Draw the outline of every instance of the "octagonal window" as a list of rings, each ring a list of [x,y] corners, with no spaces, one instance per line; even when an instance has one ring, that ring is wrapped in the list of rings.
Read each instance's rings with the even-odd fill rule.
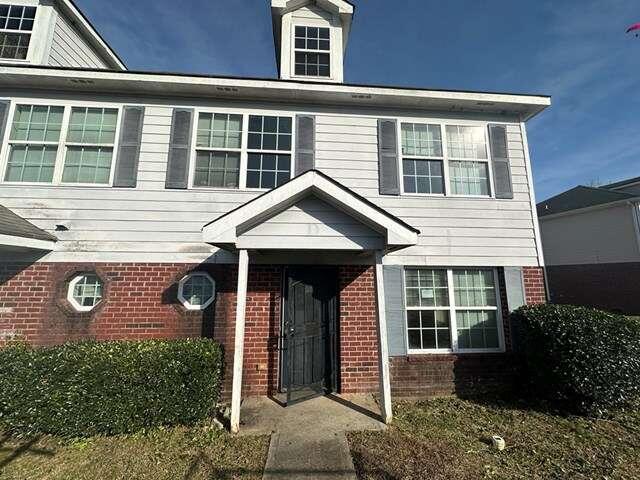
[[[77,311],[84,312],[90,311],[103,299],[103,281],[95,274],[82,274],[73,278],[69,284],[68,295],[68,300]]]
[[[215,300],[215,282],[208,273],[201,272],[187,274],[179,283],[178,296],[182,304],[189,310],[202,310],[208,307]]]

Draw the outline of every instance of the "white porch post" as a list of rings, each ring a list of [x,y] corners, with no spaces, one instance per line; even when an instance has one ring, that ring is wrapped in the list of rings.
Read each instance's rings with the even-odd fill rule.
[[[376,251],[376,272],[375,270],[376,283],[379,336],[379,364],[380,392],[383,421],[388,424],[392,419],[392,412],[389,362],[386,317],[386,311],[382,260],[384,255],[382,251]]]
[[[231,416],[231,431],[236,434],[239,430],[240,422],[241,395],[244,351],[245,319],[245,313],[246,303],[249,259],[247,250],[240,250],[239,255],[237,294],[234,355],[233,374]]]

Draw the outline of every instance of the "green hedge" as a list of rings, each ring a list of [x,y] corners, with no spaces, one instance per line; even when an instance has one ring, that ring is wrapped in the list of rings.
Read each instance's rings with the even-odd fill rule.
[[[145,341],[81,342],[45,348],[32,348],[23,344],[11,345],[0,349],[0,427],[20,434],[47,433],[70,437],[128,433],[159,425],[192,424],[209,416],[214,412],[219,396],[223,356],[220,345],[205,339],[168,341],[156,340]]]
[[[619,406],[636,398],[640,393],[640,323],[622,316],[588,308],[563,305],[538,305],[519,309],[514,314],[514,319],[521,324],[521,338],[526,368],[526,376],[534,390],[532,393],[548,399],[560,402],[566,407],[587,414],[602,414],[609,408]]]

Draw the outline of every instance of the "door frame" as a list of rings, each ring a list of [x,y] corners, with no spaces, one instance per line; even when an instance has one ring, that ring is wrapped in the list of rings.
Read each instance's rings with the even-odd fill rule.
[[[330,364],[332,369],[331,382],[328,393],[337,393],[340,382],[340,300],[339,267],[328,265],[297,265],[287,265],[282,268],[280,308],[280,332],[278,349],[280,353],[278,356],[278,372],[277,387],[279,393],[287,393],[287,386],[284,377],[285,359],[286,361],[284,332],[285,328],[285,320],[286,298],[285,291],[288,287],[288,275],[289,269],[296,268],[308,268],[316,270],[322,270],[330,272],[335,279],[335,312],[333,324],[328,326],[335,332],[331,340],[334,353],[330,359]]]

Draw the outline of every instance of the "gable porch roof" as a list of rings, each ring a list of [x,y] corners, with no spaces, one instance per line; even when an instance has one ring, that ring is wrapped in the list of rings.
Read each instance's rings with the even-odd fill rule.
[[[383,241],[383,250],[388,251],[396,250],[417,244],[419,231],[413,227],[317,170],[311,170],[274,189],[269,191],[233,210],[204,226],[202,231],[204,242],[229,250],[234,250],[243,247],[239,244],[242,234],[254,228],[303,199],[311,196],[316,197],[374,231],[379,233]],[[324,246],[322,242],[317,246],[310,242],[304,249],[320,249]],[[284,240],[287,236],[287,226],[283,224],[281,236]],[[266,242],[260,249],[275,249],[273,244]],[[285,240],[276,248],[283,251],[288,248]],[[353,246],[348,250],[366,250],[365,246]]]

